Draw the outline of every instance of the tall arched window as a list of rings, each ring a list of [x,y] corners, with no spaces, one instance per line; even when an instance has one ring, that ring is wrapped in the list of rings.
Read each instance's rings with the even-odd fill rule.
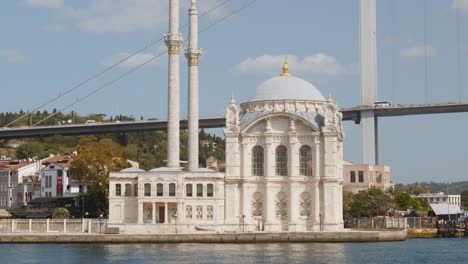
[[[300,149],[300,175],[305,176],[312,176],[312,151],[311,147],[307,145],[303,145]]]
[[[151,196],[151,185],[150,183],[146,183],[145,185],[144,183],[144,196]]]
[[[264,151],[262,147],[257,145],[258,146],[253,147],[252,152],[252,175],[255,176],[264,176]]]
[[[288,160],[287,149],[285,146],[281,145],[276,148],[276,175],[281,176],[287,176],[288,174],[288,168],[287,170],[288,164]]]

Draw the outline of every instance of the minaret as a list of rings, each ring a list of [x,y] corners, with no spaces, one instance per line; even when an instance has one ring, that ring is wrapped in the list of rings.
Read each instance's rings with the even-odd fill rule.
[[[169,0],[169,11],[170,15],[169,20],[169,32],[165,37],[165,42],[168,49],[169,58],[168,61],[168,116],[167,145],[167,166],[171,168],[180,168],[180,162],[179,136],[180,130],[180,81],[179,77],[180,47],[182,46],[183,40],[182,36],[179,32],[179,0]]]
[[[189,171],[193,171],[199,167],[199,107],[198,103],[199,97],[198,69],[199,59],[201,56],[201,49],[198,48],[198,12],[196,4],[196,0],[191,0],[191,6],[189,10],[189,44],[186,50],[185,55],[188,61],[188,139],[188,167]]]

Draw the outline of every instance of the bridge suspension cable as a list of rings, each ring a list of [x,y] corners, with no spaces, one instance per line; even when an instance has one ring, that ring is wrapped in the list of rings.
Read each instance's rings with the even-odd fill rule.
[[[59,94],[51,98],[42,104],[33,109],[28,111],[19,117],[5,125],[4,127],[7,127],[17,122],[32,113],[37,111],[54,102],[81,87],[91,81],[104,74],[135,56],[153,46],[162,41],[164,37],[158,39],[150,42],[143,47],[135,51],[129,55],[113,64],[109,66],[103,70],[96,73],[92,75],[88,78],[80,82],[76,85],[63,92],[59,92]],[[219,8],[223,6],[233,0],[224,0],[224,1],[211,8],[200,14],[200,17],[206,16]],[[186,23],[178,29],[181,30],[188,26],[188,23]]]
[[[429,47],[427,43],[427,22],[428,24],[427,17],[428,8],[427,5],[427,0],[423,0],[423,28],[424,48],[424,81],[425,95],[425,99],[426,103],[429,103],[429,86],[428,67]]]
[[[461,28],[460,11],[460,7],[456,6],[455,10],[456,14],[456,34],[457,56],[457,71],[458,77],[457,75],[458,95],[458,101],[462,103],[463,97],[463,85],[462,64],[461,59],[462,53],[461,46]],[[459,5],[460,0],[455,3]]]
[[[49,115],[43,119],[32,125],[33,127],[47,120],[61,112],[62,112],[69,108],[86,99],[107,87],[120,80],[153,61],[168,52],[166,51],[160,53],[148,60],[131,69],[123,74],[115,78],[103,85],[95,89],[89,93],[85,96],[78,99],[74,102],[68,105],[56,112]],[[247,8],[259,0],[251,0],[246,2],[240,7],[236,9],[229,14],[215,21],[199,31],[201,33],[202,33],[210,29],[216,25],[238,13]]]

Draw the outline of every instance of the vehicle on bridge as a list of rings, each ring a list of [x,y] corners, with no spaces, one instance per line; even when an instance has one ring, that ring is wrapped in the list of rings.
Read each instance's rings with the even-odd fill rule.
[[[392,105],[392,102],[390,101],[375,101],[374,104],[375,107],[388,107]]]

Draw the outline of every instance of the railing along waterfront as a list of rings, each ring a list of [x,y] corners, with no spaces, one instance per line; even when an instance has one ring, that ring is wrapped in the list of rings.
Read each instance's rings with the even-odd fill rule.
[[[86,218],[88,219],[4,219],[0,220],[0,233],[95,233],[93,234],[105,233],[107,229],[107,219],[92,219]]]
[[[384,217],[372,217],[370,218],[351,218],[345,220],[345,228],[362,229],[403,229],[407,228],[406,218]]]

